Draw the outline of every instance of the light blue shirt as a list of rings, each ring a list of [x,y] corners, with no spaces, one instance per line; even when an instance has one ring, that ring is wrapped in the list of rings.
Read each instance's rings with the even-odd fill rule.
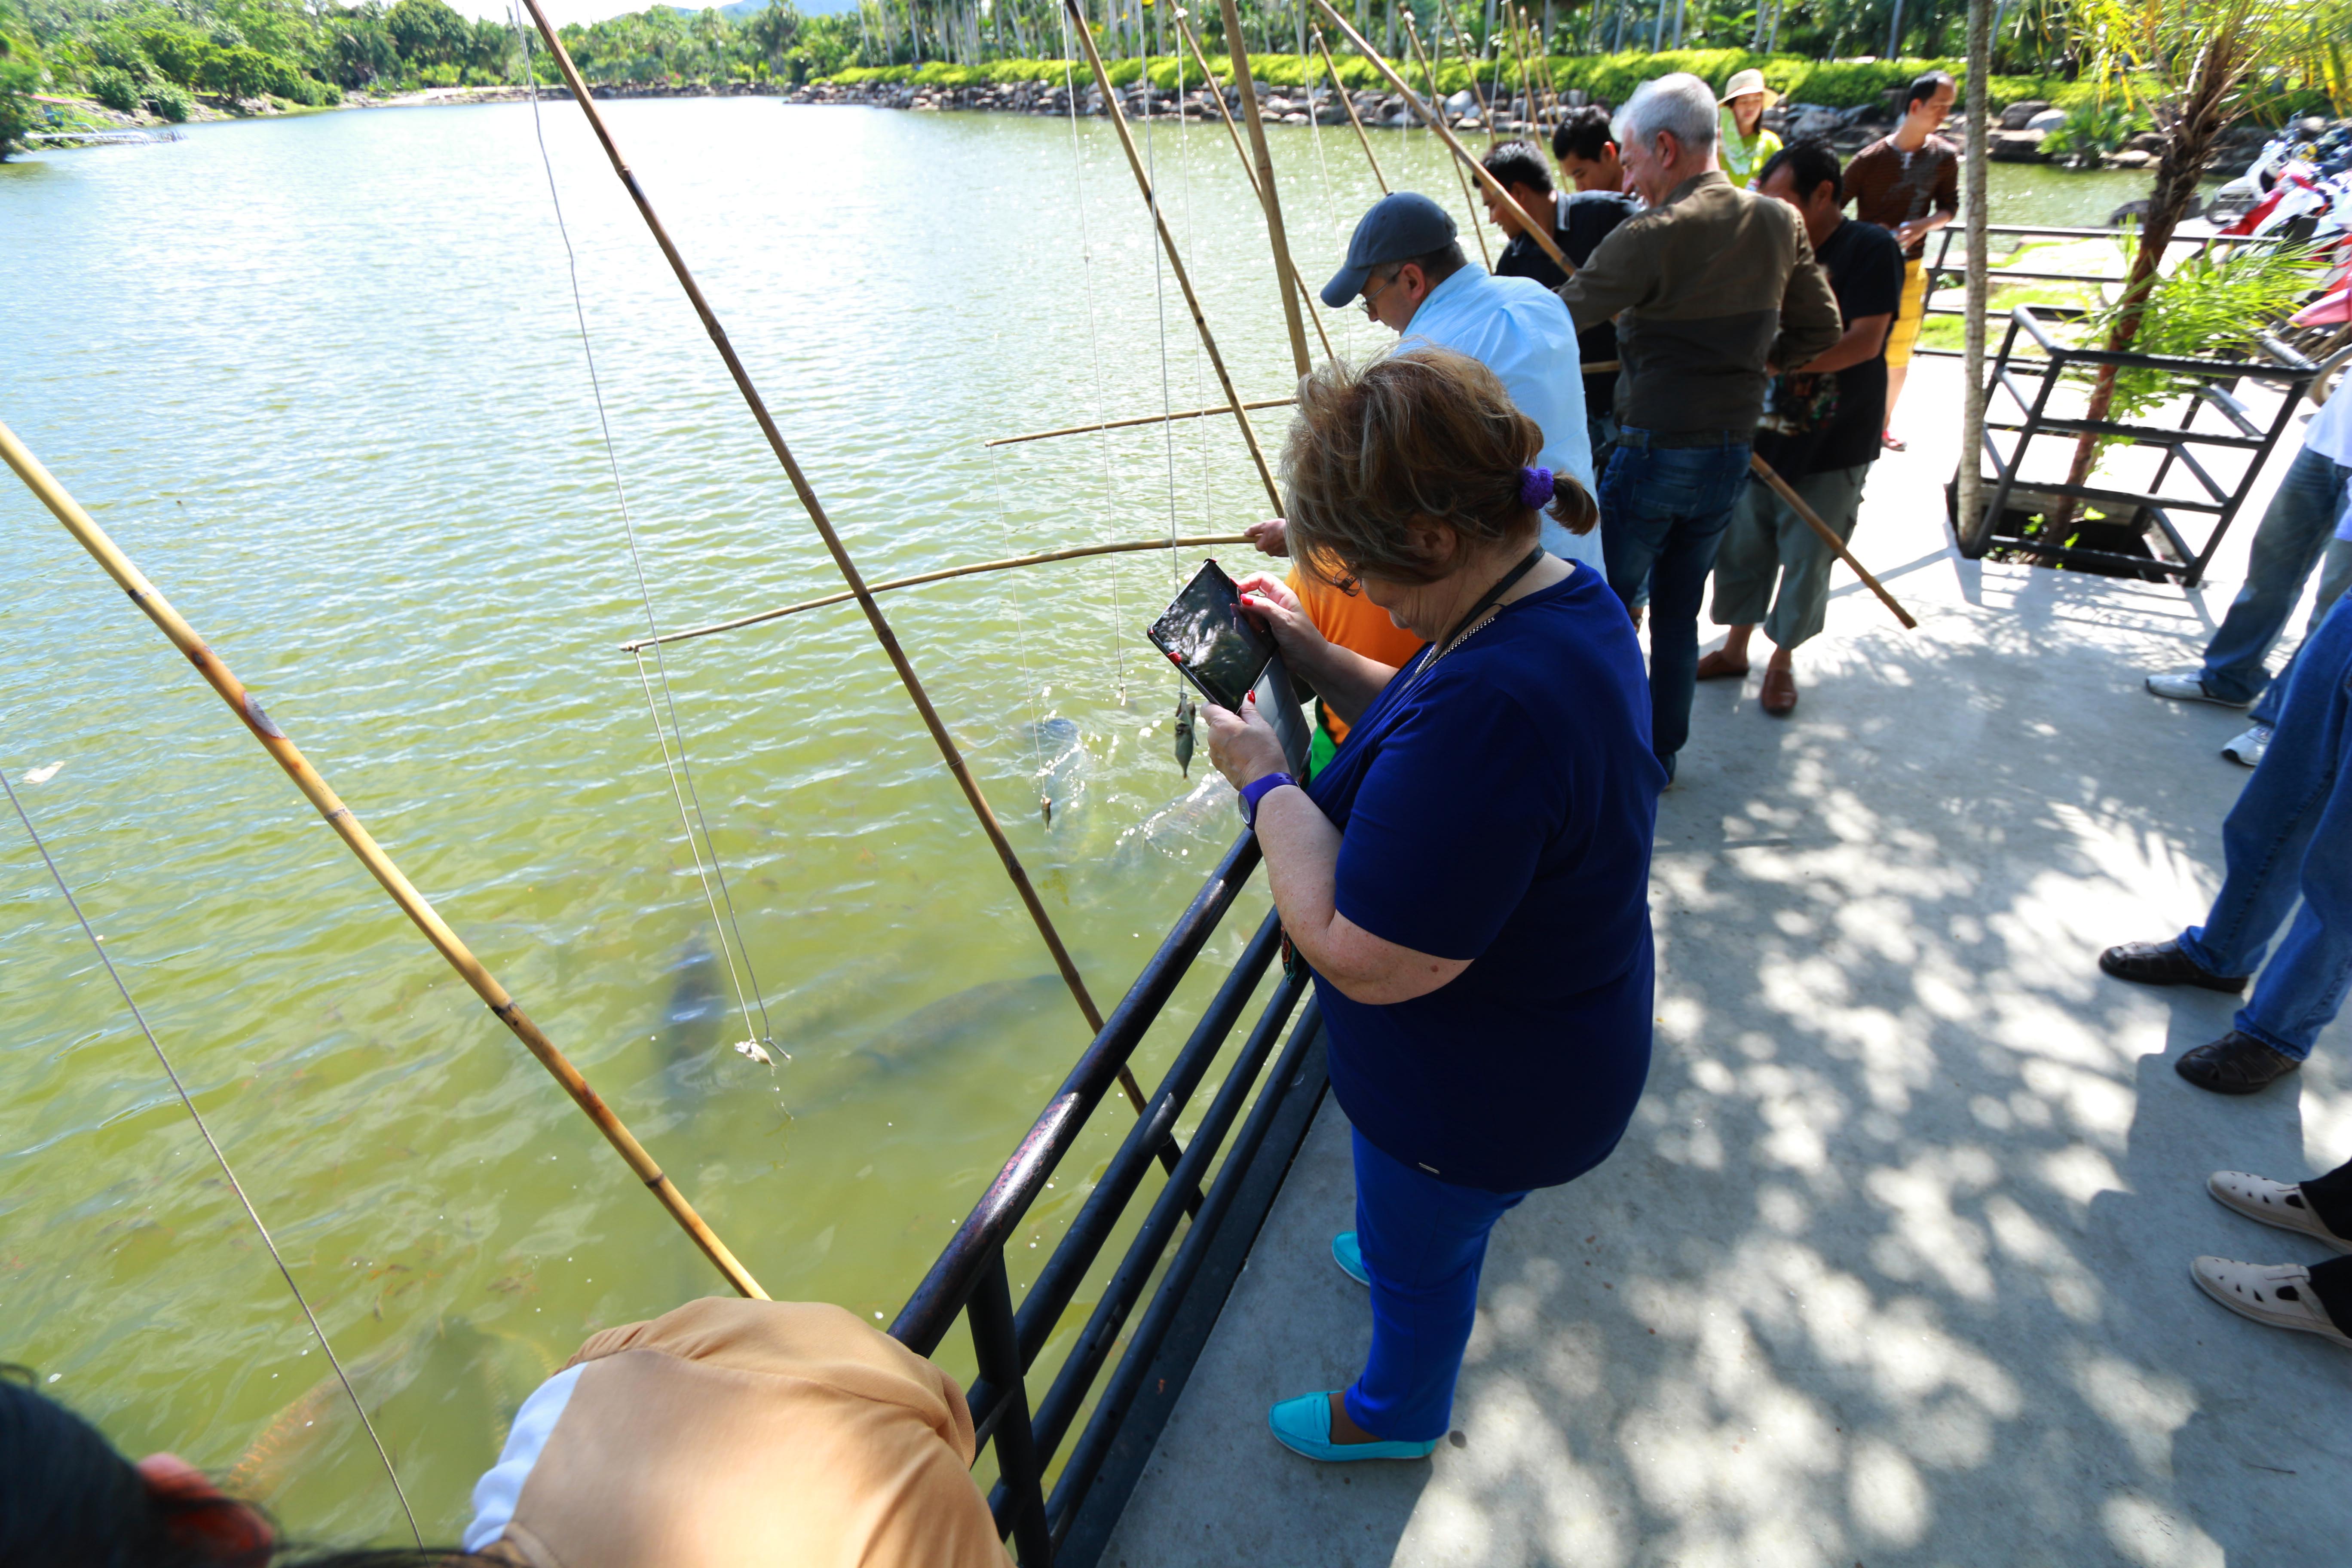
[[[1573,322],[1563,301],[1529,278],[1497,278],[1466,264],[1424,298],[1401,337],[1400,353],[1426,345],[1446,349],[1477,360],[1495,373],[1514,402],[1543,432],[1543,447],[1537,464],[1577,478],[1590,493],[1598,494],[1587,426],[1580,352]],[[1599,529],[1576,536],[1545,514],[1540,540],[1549,552],[1604,571]]]

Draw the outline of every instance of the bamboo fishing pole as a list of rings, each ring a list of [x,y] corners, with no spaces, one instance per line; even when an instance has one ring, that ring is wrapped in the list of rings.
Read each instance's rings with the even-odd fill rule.
[[[1487,100],[1480,85],[1478,75],[1479,58],[1471,51],[1458,18],[1452,16],[1446,7],[1441,6],[1439,12],[1442,34],[1443,24],[1451,21],[1456,45],[1462,53],[1468,68],[1469,86],[1479,110],[1481,121],[1490,128],[1490,148],[1495,142],[1491,133],[1492,119]]]
[[[1472,195],[1469,183],[1457,163],[1455,170],[1469,216],[1469,224],[1481,252],[1482,261],[1491,272],[1493,261],[1477,210],[1478,205]],[[1414,56],[1418,58],[1429,81],[1433,99],[1437,95],[1438,86],[1435,75],[1419,36],[1412,13],[1408,10],[1404,18],[1406,34]],[[1448,132],[1444,132],[1438,119],[1431,119],[1429,122],[1444,135],[1449,146],[1458,146]]]
[[[1175,13],[1178,25],[1201,67],[1206,88],[1219,111],[1254,195],[1259,195],[1257,174],[1213,69],[1187,20],[1188,13],[1180,7]],[[1293,263],[1288,268],[1288,277],[1328,359],[1337,357],[1308,287]],[[1248,404],[1244,407],[1270,406],[1274,405]]]
[[[1221,16],[1226,37],[1230,69],[1241,100],[1241,109],[1254,153],[1260,196],[1278,278],[1293,271],[1270,152],[1266,142],[1244,38],[1235,0],[1219,0]],[[1302,380],[1313,369],[1297,310],[1289,290],[1283,290],[1286,323],[1293,349],[1296,373]]]
[[[0,456],[66,529],[200,673],[436,951],[559,1083],[739,1294],[765,1300],[766,1294],[605,1102],[421,894],[254,696],[149,580],[4,423],[0,425]]]
[[[522,0],[575,100],[680,284],[850,591],[858,603],[1053,958],[1065,983],[1091,1029],[1099,1034],[1104,1020],[1007,837],[857,567],[793,456],[731,341],[614,139],[569,54],[537,0]],[[1139,1113],[1147,1103],[1130,1071],[1121,1068],[1121,1084]],[[1164,1163],[1173,1163],[1172,1142],[1160,1151]]]
[[[1342,81],[1323,34],[1318,26],[1313,29],[1314,42],[1321,54],[1334,83],[1334,89],[1346,107],[1350,121],[1376,180],[1384,195],[1391,194],[1391,190],[1371,146],[1352,98]]]
[[[983,447],[992,447],[1059,437],[1182,421],[1231,413],[1229,405],[1217,405],[1156,416],[1145,416],[1071,426],[992,439],[982,443]],[[1243,405],[1246,410],[1255,411],[1291,405],[1297,400],[1292,395],[1280,398],[1251,401]]]
[[[1105,554],[1192,548],[1219,544],[1249,542],[1246,534],[1224,534],[1118,542],[1076,547],[960,566],[867,584],[868,591],[876,594],[974,575]],[[845,591],[722,622],[624,642],[619,649],[634,653],[651,647],[703,637],[845,602],[858,595]]]
[[[1140,416],[1105,423],[1070,426],[992,439],[982,444],[989,447],[1119,428],[1179,421],[1230,412],[1223,405],[1208,408],[1184,411],[1167,415]],[[1618,373],[1622,368],[1621,361],[1584,362],[1579,367],[1580,375],[1591,376]],[[1245,405],[1254,410],[1294,405],[1297,401],[1296,396],[1254,402]],[[1113,546],[1105,548],[1139,548],[1143,546]],[[1165,548],[1165,542],[1158,542],[1158,547]]]
[[[1134,144],[1118,96],[1112,86],[1076,0],[1063,0],[1137,184],[1151,214],[1164,253],[1180,285],[1206,355],[1220,384],[1270,501],[1277,514],[1283,510],[1278,488],[1237,390],[1208,326],[1199,299],[1162,213],[1150,176]],[[1286,289],[1286,302],[1292,298]]]
[[[1517,9],[1518,25],[1512,31],[1513,49],[1521,83],[1524,113],[1517,117],[1521,124],[1537,122],[1538,115],[1532,78],[1528,62],[1528,33],[1527,11],[1522,7]]]

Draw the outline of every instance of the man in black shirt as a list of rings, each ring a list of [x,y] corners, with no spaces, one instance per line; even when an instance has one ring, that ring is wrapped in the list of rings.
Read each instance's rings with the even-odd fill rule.
[[[1837,344],[1773,384],[1773,400],[1754,444],[1755,454],[1772,466],[1842,539],[1851,539],[1870,466],[1879,453],[1887,385],[1885,344],[1900,301],[1905,272],[1901,247],[1886,230],[1843,217],[1840,164],[1827,146],[1808,141],[1781,151],[1766,164],[1755,188],[1796,208],[1838,302],[1844,330]],[[1760,702],[1766,712],[1783,717],[1797,705],[1792,650],[1822,628],[1833,553],[1759,479],[1751,478],[1724,534],[1715,567],[1712,619],[1729,628],[1725,646],[1700,659],[1697,679],[1743,677],[1748,671],[1748,640],[1759,621],[1775,647],[1764,679]],[[1833,405],[1824,382],[1834,383]]]
[[[1512,142],[1491,148],[1481,163],[1528,216],[1550,226],[1553,241],[1573,266],[1581,267],[1604,237],[1638,208],[1633,197],[1610,192],[1556,193],[1539,146],[1528,142]],[[1489,195],[1486,198],[1489,218],[1508,238],[1493,269],[1496,276],[1532,278],[1548,289],[1557,289],[1568,276],[1522,227],[1518,216]],[[1606,466],[1608,449],[1616,437],[1612,412],[1617,376],[1613,370],[1583,377],[1589,437],[1596,469]],[[1579,355],[1584,363],[1613,363],[1618,356],[1614,322],[1603,321],[1578,334]]]

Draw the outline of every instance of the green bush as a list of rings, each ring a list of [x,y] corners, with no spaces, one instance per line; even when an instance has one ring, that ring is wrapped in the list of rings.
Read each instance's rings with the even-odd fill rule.
[[[88,74],[87,85],[89,96],[103,106],[121,113],[135,113],[142,105],[142,84],[121,68],[110,66],[98,66]]]
[[[1765,55],[1733,49],[1691,50],[1554,58],[1548,62],[1550,79],[1561,92],[1580,89],[1589,98],[1621,105],[1642,82],[1673,71],[1691,71],[1718,89],[1738,69],[1760,68],[1769,84],[1796,102],[1846,109],[1883,101],[1888,89],[1905,85],[1924,71],[1939,67],[1965,79],[1958,60],[1821,62],[1792,55]],[[1067,69],[1080,85],[1091,84],[1091,74],[1083,63],[1021,58],[965,67],[939,64],[845,68],[823,79],[843,87],[879,83],[956,88],[1023,81],[1060,82]],[[1268,89],[1295,89],[1329,81],[1319,56],[1265,54],[1250,58],[1254,79]],[[2042,99],[2060,103],[2092,96],[2087,84],[2065,84],[2052,79],[1995,76],[1988,83],[1994,108],[2021,100]],[[1349,89],[1392,90],[1372,63],[1348,54],[1337,58],[1339,80]],[[1436,70],[1440,95],[1450,96],[1471,84],[1466,62],[1450,54]],[[1155,86],[1171,91],[1179,85],[1179,62],[1171,56],[1153,58],[1150,75]],[[1130,86],[1143,74],[1143,61],[1131,58],[1106,63],[1114,86]],[[1415,66],[1399,65],[1416,92],[1427,95],[1426,76]],[[1202,85],[1196,61],[1183,60],[1181,79],[1187,89]],[[1231,59],[1213,54],[1210,63],[1221,82],[1231,81]],[[1492,92],[1492,65],[1480,70],[1480,90]]]
[[[194,98],[186,89],[174,82],[156,81],[146,85],[142,90],[143,101],[148,110],[159,118],[175,123],[184,121],[194,110]]]
[[[419,81],[425,87],[448,88],[459,86],[463,76],[461,68],[452,63],[444,62],[424,68],[419,74]]]
[[[2147,127],[2116,100],[2110,99],[2079,104],[2068,111],[2065,120],[2043,139],[2040,151],[2074,168],[2084,169],[2100,167],[2103,154],[2119,150],[2132,136]]]

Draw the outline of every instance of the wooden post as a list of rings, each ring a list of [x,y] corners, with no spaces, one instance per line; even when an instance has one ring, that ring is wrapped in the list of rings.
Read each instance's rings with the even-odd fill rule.
[[[1265,139],[1235,0],[1220,0],[1221,16],[1228,41],[1229,58],[1255,158],[1259,195],[1267,227],[1278,279],[1293,272],[1270,153]],[[1304,378],[1313,369],[1297,306],[1289,289],[1280,289],[1297,375]]]
[[[1391,194],[1391,188],[1386,181],[1352,100],[1352,96],[1341,81],[1334,61],[1320,28],[1317,26],[1312,34],[1316,47],[1320,51],[1332,78],[1334,89],[1346,107],[1352,125],[1383,195]]]
[[[730,338],[612,136],[576,68],[538,0],[523,1],[594,134],[672,269],[851,593],[856,595],[875,634],[1039,932],[1076,1004],[1092,1029],[1100,1032],[1102,1016],[1017,856],[860,572],[799,466]],[[1129,1074],[1121,1080],[1138,1111],[1146,1101]]]
[[[563,1053],[549,1039],[411,882],[247,688],[134,564],[5,426],[0,424],[0,455],[78,542],[192,664],[442,957],[559,1083],[688,1235],[740,1295],[765,1300],[766,1294]]]
[[[1208,326],[1194,288],[1158,203],[1155,191],[1129,130],[1123,110],[1076,0],[1063,0],[1076,31],[1139,190],[1152,216],[1164,253],[1178,281],[1203,347],[1273,507],[1277,515],[1283,509],[1279,489],[1248,417],[1245,405],[1234,385]],[[1286,303],[1292,297],[1285,290]]]

